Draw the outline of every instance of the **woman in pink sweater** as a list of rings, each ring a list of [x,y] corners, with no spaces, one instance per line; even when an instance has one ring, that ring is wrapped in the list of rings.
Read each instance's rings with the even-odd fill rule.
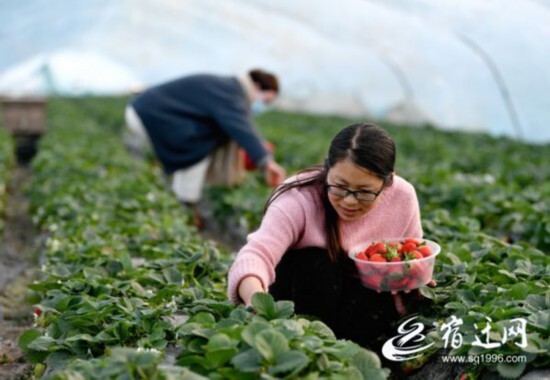
[[[348,250],[358,244],[388,238],[422,238],[419,206],[414,187],[402,178],[394,174],[395,145],[390,135],[384,130],[372,124],[355,124],[342,129],[332,141],[325,164],[304,170],[278,187],[267,202],[263,219],[260,228],[249,235],[247,243],[240,251],[229,272],[228,293],[232,301],[249,305],[255,292],[270,292],[276,300],[282,299],[294,301],[296,313],[316,316],[332,328],[338,338],[352,339],[358,343],[376,349],[379,345],[373,342],[385,332],[389,332],[390,321],[396,321],[404,311],[402,296],[375,292],[361,286],[353,261],[346,255]]]

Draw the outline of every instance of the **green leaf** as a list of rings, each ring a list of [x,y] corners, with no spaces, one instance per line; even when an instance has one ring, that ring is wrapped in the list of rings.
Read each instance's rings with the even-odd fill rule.
[[[526,363],[521,362],[519,363],[506,363],[502,362],[497,364],[497,369],[499,374],[504,378],[510,379],[514,379],[519,378],[524,371],[526,367]]]
[[[156,285],[162,285],[166,283],[165,277],[158,273],[148,273],[143,277]]]
[[[513,298],[512,299],[518,300],[522,300],[526,298],[527,296],[531,291],[531,289],[529,285],[525,283],[518,283],[511,287],[509,291],[509,295]]]
[[[276,318],[282,319],[289,318],[294,314],[294,303],[290,301],[277,301],[276,304]]]
[[[40,336],[28,344],[28,349],[29,349],[37,351],[47,351],[51,348],[56,344],[55,340],[51,337],[47,336]]]
[[[115,276],[120,272],[123,270],[123,265],[119,261],[113,260],[111,260],[107,263],[106,268],[110,276],[114,277]]]
[[[254,340],[254,346],[263,357],[270,362],[274,362],[276,356],[281,354],[289,350],[288,342],[286,338],[282,334],[277,331],[271,330],[264,330],[257,335]]]
[[[50,352],[48,351],[37,351],[29,349],[26,353],[26,358],[30,363],[35,364],[43,363],[47,358],[50,354]]]
[[[63,278],[67,278],[71,276],[72,274],[67,265],[59,264],[57,264],[51,268],[51,273],[55,276]]]
[[[459,302],[450,302],[444,305],[444,307],[448,309],[454,310],[458,310],[462,312],[467,312],[468,308],[463,304]]]
[[[453,265],[458,265],[462,264],[462,261],[454,254],[450,252],[446,252],[448,253],[445,253],[445,257],[449,259]]]
[[[180,271],[173,267],[168,267],[163,270],[163,274],[165,279],[167,283],[172,283],[180,285],[182,281],[182,276]]]
[[[527,335],[527,347],[521,349],[524,351],[530,353],[536,354],[547,353],[547,344],[540,337],[537,333],[532,333]]]
[[[528,311],[535,312],[545,310],[550,308],[550,294],[547,293],[546,296],[542,295],[538,295],[532,294],[527,296],[525,300],[525,306]]]
[[[206,347],[207,351],[213,351],[223,349],[236,347],[238,345],[238,341],[232,339],[227,335],[223,333],[217,333],[210,338],[208,343]]]
[[[231,362],[235,367],[244,372],[256,372],[261,370],[262,357],[257,349],[252,348],[245,351],[235,356],[231,359]]]
[[[215,324],[216,322],[215,318],[211,313],[205,312],[200,312],[190,317],[186,323],[199,323],[206,326],[211,326]]]
[[[369,371],[373,369],[377,369],[381,368],[381,362],[378,356],[374,352],[364,349],[355,354],[351,359],[351,363],[360,370],[364,375],[366,371]]]
[[[197,353],[203,354],[204,350],[204,347],[207,343],[207,338],[206,338],[202,336],[197,336],[188,342],[187,347],[186,346],[187,351]]]
[[[516,274],[526,275],[529,276],[535,273],[535,270],[531,262],[532,261],[524,260],[518,260],[516,263],[517,267],[513,272]]]
[[[316,320],[317,321],[311,321],[311,322],[308,327],[309,330],[323,337],[329,338],[336,339],[336,336],[335,336],[333,331],[324,323]]]
[[[283,333],[288,339],[300,338],[304,336],[304,329],[301,323],[294,319],[280,319],[276,325],[277,327],[281,326],[283,328],[278,331]]]
[[[424,287],[419,288],[419,293],[424,297],[430,299],[435,299],[436,297],[435,291],[431,288],[426,286],[422,286]]]
[[[28,346],[34,341],[40,337],[43,336],[41,332],[35,329],[31,329],[26,331],[19,337],[18,343],[19,347],[24,351],[28,351]]]
[[[325,350],[328,353],[330,353],[336,357],[341,360],[347,360],[352,357],[360,351],[364,350],[363,348],[355,343],[348,341],[341,340],[339,341],[331,347],[326,347]]]
[[[185,356],[181,357],[177,359],[177,364],[181,366],[188,367],[193,367],[197,365],[206,369],[211,367],[210,366],[208,361],[201,352],[198,354],[189,354]]]
[[[534,326],[538,328],[543,330],[547,330],[550,325],[550,311],[548,310],[542,310],[530,315],[527,319],[528,322]]]
[[[78,335],[74,335],[65,339],[65,342],[72,342],[81,340],[84,341],[92,342],[96,341],[95,337],[90,336],[92,335],[86,334],[76,334]]]
[[[281,354],[276,357],[276,364],[268,368],[268,372],[271,374],[277,375],[288,372],[298,373],[300,370],[308,365],[310,361],[307,355],[299,351],[291,350],[292,351],[285,352]]]
[[[205,357],[209,364],[209,368],[214,369],[221,367],[238,353],[238,349],[235,347],[230,348],[218,349],[206,352]]]
[[[132,280],[130,283],[131,288],[135,291],[138,296],[145,297],[147,296],[147,292],[146,291],[142,286],[142,285],[137,282]]]
[[[246,326],[243,330],[241,334],[242,339],[250,346],[254,346],[254,340],[257,335],[262,331],[269,329],[271,327],[268,323],[262,322],[253,322]]]
[[[74,356],[71,352],[62,350],[58,350],[49,355],[47,359],[47,364],[48,368],[50,368],[54,370],[58,368],[62,368],[68,363],[72,360],[74,360]]]
[[[258,315],[263,316],[269,320],[273,319],[277,316],[276,311],[277,311],[274,299],[270,294],[261,292],[256,292],[252,297],[251,303],[253,307],[256,311]]]
[[[204,326],[199,323],[192,323],[188,321],[177,328],[176,333],[178,337],[192,336],[196,336],[204,338],[209,338],[207,330]]]
[[[503,269],[499,269],[498,272],[499,273],[506,276],[507,277],[513,280],[517,280],[517,277],[512,273],[507,270]]]
[[[127,252],[118,252],[116,256],[122,265],[124,270],[128,272],[134,269],[133,267],[132,260],[130,256]]]

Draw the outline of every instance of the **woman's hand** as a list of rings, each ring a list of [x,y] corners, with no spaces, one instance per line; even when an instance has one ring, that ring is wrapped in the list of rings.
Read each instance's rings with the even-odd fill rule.
[[[257,277],[253,276],[248,276],[243,278],[240,283],[238,289],[238,293],[240,297],[244,303],[247,307],[251,306],[251,300],[253,295],[258,292],[265,292],[261,282]]]
[[[284,180],[286,175],[286,171],[278,164],[275,161],[271,160],[266,163],[264,172],[265,180],[268,185],[274,187],[280,185]]]
[[[406,312],[406,310],[401,295],[396,291],[391,291],[392,296],[393,296],[396,309],[398,312],[400,316],[404,316]],[[434,287],[438,284],[432,279],[427,285],[427,286]],[[405,290],[404,293],[406,294],[410,293],[410,290]]]

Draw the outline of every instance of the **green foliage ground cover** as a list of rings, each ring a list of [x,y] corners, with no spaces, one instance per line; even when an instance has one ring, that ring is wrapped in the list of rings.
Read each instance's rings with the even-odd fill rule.
[[[322,326],[292,315],[290,304],[256,298],[256,316],[225,301],[225,276],[231,257],[205,242],[186,223],[186,217],[164,186],[157,166],[130,158],[120,143],[121,99],[81,99],[74,101],[57,101],[49,108],[51,131],[44,141],[33,167],[35,177],[31,191],[35,222],[49,234],[42,280],[31,286],[33,299],[43,311],[35,327],[22,337],[21,344],[40,372],[46,364],[50,378],[78,378],[77,374],[90,374],[90,378],[115,378],[123,374],[140,378],[201,378],[257,378],[304,377],[315,378],[383,378],[388,374],[380,368],[376,356],[349,343],[337,341]],[[438,257],[435,277],[440,286],[421,292],[435,302],[430,314],[420,316],[426,326],[440,326],[453,316],[462,319],[463,346],[452,349],[451,355],[523,355],[527,362],[510,364],[492,362],[469,366],[468,371],[479,378],[493,374],[516,378],[530,368],[548,367],[548,317],[550,309],[548,243],[548,149],[490,137],[386,125],[398,146],[398,172],[416,186],[422,208],[425,236],[441,243],[444,252]],[[257,120],[265,136],[277,144],[277,157],[291,172],[322,161],[331,138],[349,119],[272,112]],[[268,191],[256,173],[239,189],[210,188],[208,192],[219,218],[238,218],[247,222],[250,229],[257,227]],[[520,348],[513,339],[497,349],[480,350],[470,344],[485,326],[487,317],[491,319],[491,339],[502,339],[503,328],[512,319],[525,318],[528,347]],[[174,364],[167,366],[161,359],[172,346],[182,350]],[[444,344],[443,332],[436,328],[428,336],[439,348]],[[186,323],[173,325],[169,320],[182,312],[192,317]]]

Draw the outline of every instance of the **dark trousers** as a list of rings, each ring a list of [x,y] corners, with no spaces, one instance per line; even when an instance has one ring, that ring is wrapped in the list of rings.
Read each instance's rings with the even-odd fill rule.
[[[288,251],[276,268],[276,279],[269,289],[275,300],[289,300],[294,302],[296,314],[304,314],[316,317],[328,325],[339,339],[347,339],[379,353],[382,345],[387,339],[397,335],[395,323],[400,319],[392,295],[388,292],[378,292],[365,288],[355,276],[354,264],[352,260],[346,257],[341,259],[338,263],[331,262],[326,250],[315,247]]]

